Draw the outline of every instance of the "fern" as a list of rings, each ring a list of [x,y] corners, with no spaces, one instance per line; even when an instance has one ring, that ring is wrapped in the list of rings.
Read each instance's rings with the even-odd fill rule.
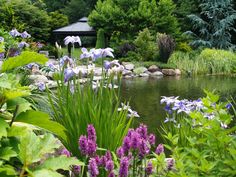
[[[3,62],[1,72],[5,72],[15,68],[17,67],[24,66],[30,63],[37,62],[35,63],[43,64],[47,62],[48,60],[44,55],[29,51],[25,51],[20,55],[15,57],[11,57],[6,60]]]

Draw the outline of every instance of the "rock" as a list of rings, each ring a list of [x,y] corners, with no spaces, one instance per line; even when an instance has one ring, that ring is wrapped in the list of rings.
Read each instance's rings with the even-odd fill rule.
[[[57,86],[57,81],[51,81],[51,80],[45,85],[49,88],[56,88]]]
[[[47,83],[48,81],[47,77],[43,75],[29,75],[29,78],[32,82],[37,83],[44,82],[42,83]]]
[[[163,76],[163,73],[159,71],[158,71],[151,73],[150,76]]]
[[[162,69],[162,73],[167,76],[175,76],[176,74],[174,69]]]
[[[148,70],[143,73],[145,73],[149,75],[152,73],[148,71]]]
[[[181,75],[181,70],[179,69],[175,69],[176,76],[177,75]]]
[[[149,72],[153,72],[151,73],[161,70],[158,68],[159,67],[155,65],[151,65],[148,69]]]
[[[59,60],[53,59],[49,59],[47,63],[52,63],[54,65],[59,65]]]
[[[127,78],[125,79],[129,78],[132,78],[134,76],[130,75],[126,75],[122,78]]]
[[[36,75],[42,75],[42,72],[40,71],[38,66],[37,65],[33,65],[32,67],[31,74]]]
[[[132,75],[132,71],[128,70],[127,71],[126,69],[122,71],[122,74],[123,76]]]
[[[122,64],[126,70],[133,70],[134,68],[134,64],[127,62],[122,62]]]
[[[139,68],[135,68],[133,71],[135,75],[136,73],[138,75],[145,72],[146,70],[147,72],[147,68],[143,67],[137,67]]]
[[[145,73],[142,73],[138,75],[141,77],[149,77],[149,74]]]

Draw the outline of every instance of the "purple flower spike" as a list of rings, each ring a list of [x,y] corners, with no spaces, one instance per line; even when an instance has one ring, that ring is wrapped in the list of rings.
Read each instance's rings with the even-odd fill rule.
[[[109,173],[108,177],[115,177],[115,175],[113,171]]]
[[[114,162],[111,160],[110,160],[106,162],[105,169],[110,172],[114,169]]]
[[[116,152],[117,156],[120,158],[122,158],[124,155],[124,151],[122,147],[119,147]]]
[[[124,151],[124,153],[128,152],[130,148],[131,144],[131,142],[130,138],[126,136],[123,141],[122,147]]]
[[[168,160],[167,158],[167,168],[168,170],[172,170],[174,165],[174,159],[173,158],[169,158]]]
[[[77,165],[73,166],[73,173],[77,175],[80,174],[81,170],[81,166]]]
[[[141,139],[139,134],[137,132],[133,132],[131,139],[131,148],[136,149],[139,147]]]
[[[108,160],[112,160],[112,156],[110,151],[108,150],[105,155],[107,159]]]
[[[96,134],[96,132],[94,126],[90,124],[89,126],[88,124],[87,131],[88,135],[88,139],[93,141],[96,142],[96,137],[97,139]]]
[[[140,145],[139,148],[139,154],[140,158],[143,158],[145,155],[149,154],[150,150],[150,146],[149,148],[148,143],[144,140],[142,140]]]
[[[156,149],[155,153],[159,155],[162,153],[164,153],[164,148],[163,144],[159,144]]]
[[[148,138],[148,140],[150,144],[150,145],[154,145],[155,143],[155,135],[154,134],[150,134]]]
[[[80,136],[79,141],[79,148],[81,152],[81,154],[86,155],[87,153],[88,144],[88,140],[87,140],[86,136],[82,136],[84,135]]]
[[[136,129],[136,130],[144,140],[147,140],[148,136],[147,130],[147,126],[143,124],[142,123],[139,127],[139,128]]]
[[[99,175],[98,167],[95,159],[93,158],[92,157],[89,161],[88,169],[89,175],[91,177],[95,177]]]
[[[65,148],[64,148],[61,153],[62,155],[66,155],[68,157],[72,156],[71,155],[71,153]]]
[[[32,36],[30,34],[25,31],[22,33],[21,32],[21,37],[24,38],[30,38]]]
[[[127,177],[128,176],[129,162],[128,158],[126,157],[124,157],[121,159],[119,173],[119,177]]]
[[[153,167],[151,162],[148,162],[146,169],[145,168],[146,173],[148,176],[152,174],[153,172]]]
[[[88,142],[87,150],[87,154],[90,156],[93,156],[96,152],[97,147],[96,142],[93,141],[89,139]]]

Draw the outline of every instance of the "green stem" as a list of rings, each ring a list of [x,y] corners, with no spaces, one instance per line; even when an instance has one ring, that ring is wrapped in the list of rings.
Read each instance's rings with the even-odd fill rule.
[[[15,111],[14,111],[12,119],[10,123],[10,127],[11,127],[16,117],[19,107],[19,105],[16,105]]]
[[[20,173],[20,176],[18,177],[23,177],[25,172],[26,165],[24,163],[24,167],[23,165],[22,169]]]

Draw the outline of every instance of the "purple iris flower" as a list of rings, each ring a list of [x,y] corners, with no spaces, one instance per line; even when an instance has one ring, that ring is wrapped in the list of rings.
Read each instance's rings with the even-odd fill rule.
[[[70,80],[75,74],[71,68],[66,68],[64,71],[64,82],[66,82]]]
[[[227,109],[229,110],[232,106],[232,105],[233,104],[229,103],[225,106],[226,108]]]
[[[0,36],[0,43],[3,42],[4,42],[4,38]]]
[[[128,158],[126,157],[124,157],[121,159],[119,173],[119,177],[127,177],[128,176],[129,162]]]
[[[21,35],[16,29],[13,29],[8,33],[13,37],[21,36]]]
[[[38,88],[40,91],[44,91],[46,88],[46,87],[45,83],[41,82],[37,84]]]
[[[62,59],[61,57],[59,62],[61,67],[62,66],[67,65],[69,62],[70,67],[71,66],[74,64],[73,59],[67,56],[63,56]]]
[[[107,70],[111,68],[111,62],[110,62],[106,60],[104,62],[104,68]]]
[[[18,47],[22,49],[22,48],[27,47],[29,47],[29,44],[23,41],[19,43],[18,46]]]
[[[22,33],[21,32],[21,37],[24,38],[30,38],[32,36],[30,34],[25,31]]]
[[[88,58],[92,57],[91,56],[90,51],[89,53],[87,49],[83,47],[82,50],[81,48],[82,54],[80,56],[81,59]]]

